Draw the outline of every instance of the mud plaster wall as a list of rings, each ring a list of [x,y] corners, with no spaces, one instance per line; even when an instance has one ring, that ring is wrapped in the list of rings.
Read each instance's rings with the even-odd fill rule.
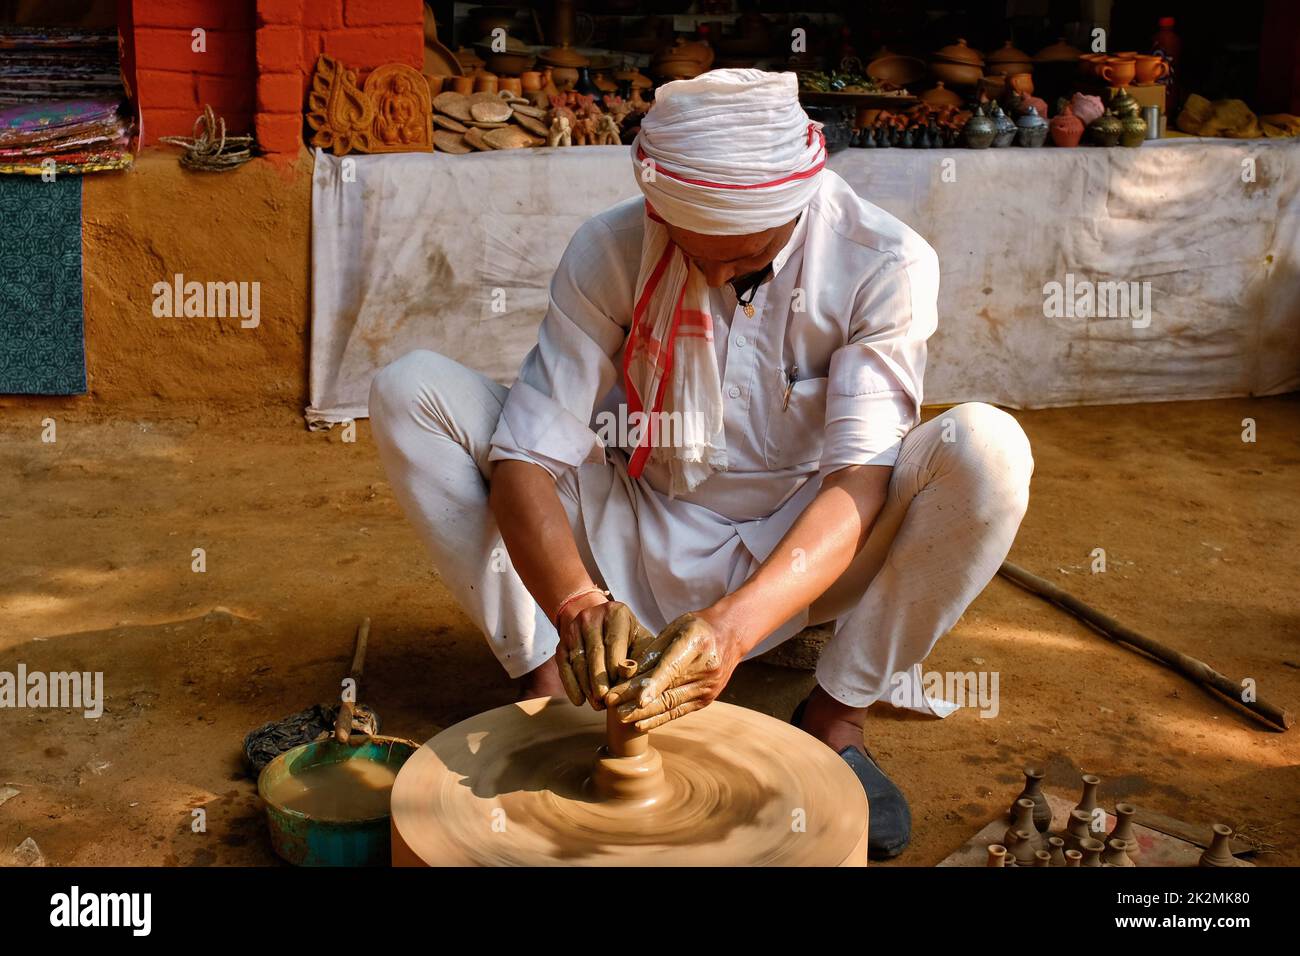
[[[89,401],[119,403],[151,398],[222,403],[232,408],[280,404],[301,408],[306,402],[306,361],[309,320],[311,158],[304,149],[295,163],[287,166],[257,159],[229,173],[191,173],[178,166],[175,150],[146,150],[129,172],[85,177],[83,191],[83,275]],[[188,280],[260,282],[260,327],[241,329],[239,318],[155,318],[153,284],[172,280],[177,272]],[[3,405],[57,406],[86,402],[88,398],[42,399],[4,398]]]

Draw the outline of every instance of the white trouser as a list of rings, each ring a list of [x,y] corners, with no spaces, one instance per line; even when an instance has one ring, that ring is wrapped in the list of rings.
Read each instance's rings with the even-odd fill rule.
[[[810,608],[809,623],[836,622],[835,635],[823,651],[817,670],[817,681],[830,695],[849,706],[864,707],[890,692],[893,676],[917,666],[989,582],[1007,554],[1026,508],[1033,463],[1027,439],[1015,419],[990,405],[975,403],[956,406],[907,433],[891,477],[887,498],[863,548],[846,573]],[[509,389],[434,352],[414,352],[386,367],[374,378],[369,403],[373,435],[396,498],[427,547],[444,584],[488,640],[510,677],[519,677],[553,657],[557,634],[510,564],[488,503],[489,445]],[[592,579],[601,580],[589,549],[578,500],[578,483],[571,471],[556,485]],[[773,646],[765,641],[755,654]]]

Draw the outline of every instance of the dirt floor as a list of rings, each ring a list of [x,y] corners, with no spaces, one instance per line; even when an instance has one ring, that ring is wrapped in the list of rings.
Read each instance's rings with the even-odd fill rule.
[[[360,616],[375,621],[362,697],[380,711],[387,731],[422,740],[458,719],[513,699],[514,689],[442,588],[394,503],[363,422],[353,444],[339,433],[310,433],[288,412],[237,414],[167,407],[0,410],[0,669],[103,671],[107,705],[98,721],[60,710],[1,710],[0,801],[9,787],[19,792],[0,805],[0,864],[29,836],[50,864],[212,865],[273,863],[253,783],[240,768],[239,745],[245,731],[264,721],[336,695]],[[1297,471],[1300,461],[1300,400],[1289,398],[1020,412],[1038,460],[1030,509],[1011,557],[1136,628],[1258,685],[1260,695],[1295,709],[1300,702],[1300,620]],[[1050,787],[1072,792],[1080,768],[1101,774],[1105,800],[1122,799],[1199,824],[1226,821],[1277,847],[1259,863],[1300,865],[1300,731],[1274,733],[1135,653],[1115,647],[1050,606],[996,578],[926,663],[927,671],[998,671],[1001,711],[991,720],[965,709],[940,722],[877,706],[868,723],[868,743],[913,802],[914,841],[900,865],[933,865],[1008,806],[1026,761],[1045,765]],[[784,718],[811,685],[811,674],[755,661],[741,668],[726,698]],[[43,444],[41,420],[56,418],[57,442]],[[1242,419],[1257,421],[1258,442],[1242,443]],[[1106,573],[1089,572],[1095,548],[1105,548]],[[192,571],[194,548],[206,549],[206,572]],[[193,832],[195,808],[206,809],[206,832]]]

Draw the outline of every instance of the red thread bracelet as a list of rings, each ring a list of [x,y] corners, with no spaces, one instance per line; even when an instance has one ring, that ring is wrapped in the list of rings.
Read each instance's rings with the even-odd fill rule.
[[[568,605],[575,600],[588,594],[597,593],[604,595],[608,599],[612,598],[611,593],[607,590],[595,586],[591,586],[574,592],[567,596],[560,604],[554,616],[553,622],[557,630],[559,630],[561,616]]]

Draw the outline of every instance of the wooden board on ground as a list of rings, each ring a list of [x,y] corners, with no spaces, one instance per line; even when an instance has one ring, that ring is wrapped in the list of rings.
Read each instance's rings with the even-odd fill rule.
[[[1137,867],[1197,867],[1203,848],[1192,843],[1136,823],[1134,831],[1140,850],[1133,859]],[[961,847],[940,862],[938,866],[984,867],[987,862],[987,846],[1002,842],[1009,824],[1004,815],[985,826]],[[1052,812],[1051,833],[1058,833],[1064,830],[1069,814],[1077,802],[1077,797],[1066,798],[1046,793]],[[1107,812],[1105,830],[1110,831],[1116,821],[1112,813]],[[1246,865],[1255,865],[1243,860]]]

